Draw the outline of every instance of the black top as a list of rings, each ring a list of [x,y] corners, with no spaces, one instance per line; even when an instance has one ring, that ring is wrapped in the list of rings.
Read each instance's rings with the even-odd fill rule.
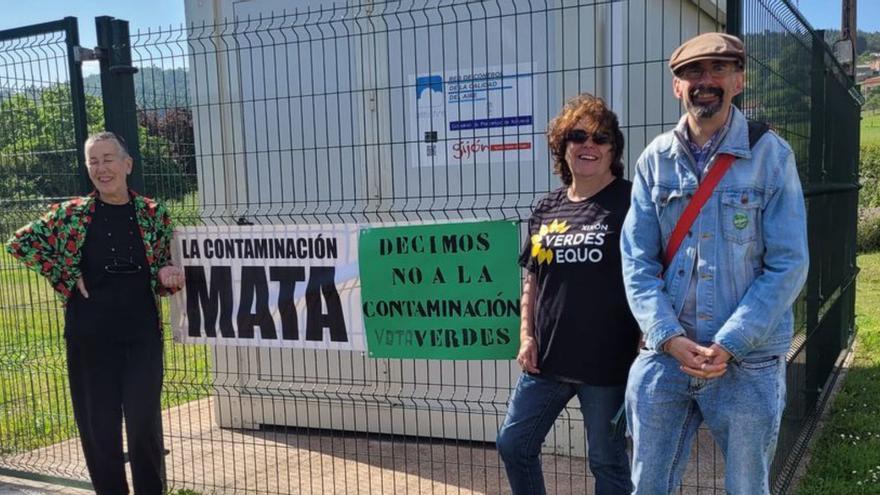
[[[66,324],[65,337],[78,339],[99,338],[104,340],[129,341],[159,336],[158,308],[150,286],[150,271],[146,259],[144,244],[136,220],[134,205],[130,202],[124,205],[113,205],[96,200],[95,212],[87,229],[80,266],[89,298],[84,298],[76,288],[67,304],[65,318]]]
[[[624,290],[619,242],[622,224],[630,204],[631,182],[619,178],[585,201],[573,202],[566,197],[566,186],[553,191],[539,202],[529,221],[529,235],[519,260],[521,266],[535,274],[537,285],[534,330],[538,348],[538,367],[543,375],[594,385],[611,386],[625,384],[629,368],[637,353],[640,330],[629,309]]]

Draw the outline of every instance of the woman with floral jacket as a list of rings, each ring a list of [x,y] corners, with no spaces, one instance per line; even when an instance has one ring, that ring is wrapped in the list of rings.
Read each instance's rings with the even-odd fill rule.
[[[164,471],[160,400],[163,373],[161,324],[157,297],[175,292],[184,284],[183,270],[171,265],[170,247],[172,228],[169,214],[160,204],[128,189],[127,176],[131,173],[133,162],[123,141],[113,133],[94,134],[84,143],[89,178],[96,189],[89,195],[55,205],[40,219],[18,230],[7,244],[7,250],[27,266],[47,278],[65,306],[65,332],[69,381],[73,407],[87,464],[94,488],[98,494],[128,494],[124,465],[122,423],[124,415],[134,489],[137,494],[164,494]]]

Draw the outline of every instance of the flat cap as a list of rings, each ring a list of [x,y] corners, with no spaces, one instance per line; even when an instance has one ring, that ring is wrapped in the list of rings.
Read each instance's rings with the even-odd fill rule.
[[[745,65],[745,52],[742,41],[733,35],[715,32],[711,32],[696,36],[686,41],[673,52],[669,61],[669,67],[673,73],[686,64],[691,62],[710,59],[736,61]]]

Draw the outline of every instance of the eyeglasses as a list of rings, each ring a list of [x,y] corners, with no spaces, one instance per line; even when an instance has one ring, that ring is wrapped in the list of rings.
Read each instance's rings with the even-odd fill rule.
[[[140,272],[143,267],[130,259],[126,260],[115,257],[107,257],[108,262],[104,267],[105,272],[112,274],[135,274]]]
[[[728,76],[737,70],[737,66],[733,64],[719,62],[713,64],[707,69],[699,64],[691,65],[679,70],[675,75],[681,79],[692,81],[697,81],[701,79],[706,72],[711,78],[720,79]]]
[[[566,135],[566,141],[581,145],[591,138],[594,143],[598,145],[602,145],[611,142],[611,138],[609,134],[603,132],[589,133],[587,131],[579,129],[571,129]]]

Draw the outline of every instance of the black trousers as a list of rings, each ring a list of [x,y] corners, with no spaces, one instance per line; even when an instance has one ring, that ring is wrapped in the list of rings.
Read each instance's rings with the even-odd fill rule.
[[[67,339],[68,374],[75,419],[80,432],[82,446],[93,486],[98,495],[121,495],[129,493],[124,468],[122,425],[124,415],[129,457],[135,494],[140,495],[162,494],[165,490],[164,449],[162,435],[160,397],[163,377],[163,350],[161,337],[153,339],[124,342],[108,342]]]

